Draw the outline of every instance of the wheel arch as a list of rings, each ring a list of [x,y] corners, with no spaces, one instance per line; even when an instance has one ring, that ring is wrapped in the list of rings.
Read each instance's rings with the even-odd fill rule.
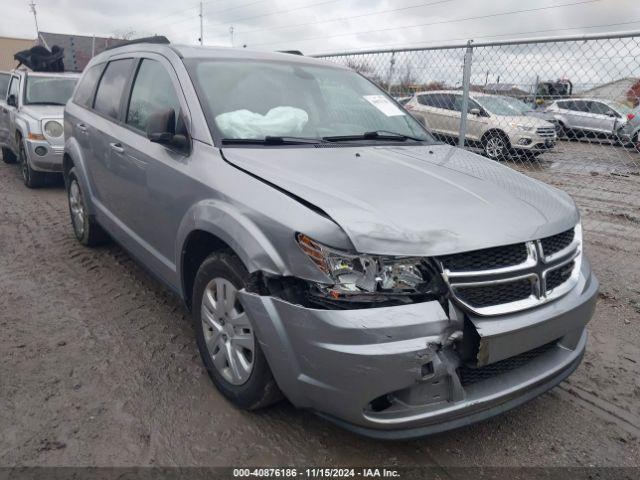
[[[485,141],[491,136],[498,135],[504,138],[507,142],[507,147],[509,148],[511,147],[511,143],[509,135],[503,130],[499,128],[494,127],[489,129],[483,134],[481,138],[481,142],[484,144]]]
[[[199,267],[207,256],[216,251],[225,250],[236,255],[250,273],[261,271],[278,275],[285,275],[290,273],[273,245],[255,223],[245,216],[234,210],[232,206],[217,200],[207,200],[193,206],[186,214],[179,228],[176,254],[177,264],[177,277],[181,295],[186,304],[190,307],[192,291],[196,274]]]

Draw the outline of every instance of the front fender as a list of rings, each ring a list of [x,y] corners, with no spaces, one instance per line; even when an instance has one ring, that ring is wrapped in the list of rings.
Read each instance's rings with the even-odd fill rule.
[[[177,250],[175,258],[180,260],[177,265],[178,277],[182,286],[183,271],[183,264],[182,260],[184,247],[189,235],[196,230],[205,231],[217,237],[231,247],[240,258],[250,273],[259,270],[266,272],[281,275],[286,275],[290,274],[283,260],[271,242],[251,219],[226,202],[214,199],[208,199],[193,205],[185,215],[179,227],[176,245]]]

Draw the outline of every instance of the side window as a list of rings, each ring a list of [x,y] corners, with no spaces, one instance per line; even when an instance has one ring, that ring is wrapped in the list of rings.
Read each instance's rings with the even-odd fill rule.
[[[418,101],[421,105],[428,106],[434,106],[433,103],[433,97],[436,95],[425,94],[423,95],[419,95],[418,97]]]
[[[600,102],[591,102],[590,109],[589,108],[590,113],[602,115],[607,115],[607,113],[611,111],[615,112],[612,108],[605,104]]]
[[[180,104],[169,74],[160,62],[146,58],[140,64],[132,90],[126,119],[126,123],[139,130],[146,131],[147,123],[150,115],[161,109],[174,109],[177,122],[180,110]]]
[[[439,108],[441,108],[449,110],[455,110],[455,99],[453,94],[442,94],[441,96],[440,94],[439,104]]]
[[[572,102],[574,105],[572,109],[572,110],[585,113],[589,113],[590,112],[589,105],[591,102],[577,100],[577,101]]]
[[[133,63],[133,59],[123,59],[119,60],[111,61],[107,66],[99,84],[94,103],[94,109],[98,112],[116,119],[118,118],[121,99],[124,94],[124,88],[127,82]]]
[[[73,103],[90,108],[93,100],[94,91],[104,66],[103,63],[99,65],[95,65],[87,70],[81,79],[76,90]]]

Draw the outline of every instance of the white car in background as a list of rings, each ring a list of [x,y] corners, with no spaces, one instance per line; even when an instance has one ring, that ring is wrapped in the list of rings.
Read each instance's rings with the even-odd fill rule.
[[[522,111],[499,96],[474,92],[470,94],[468,106],[466,143],[472,146],[480,146],[488,158],[498,160],[520,155],[536,156],[554,148],[557,139],[554,125],[539,118],[525,115]],[[459,136],[463,96],[461,91],[428,91],[416,93],[405,106],[413,115],[421,119],[429,130],[438,136],[450,140],[457,140]]]
[[[572,98],[553,101],[545,110],[554,115],[560,127],[561,135],[571,138],[582,136],[603,136],[609,138],[613,137],[616,131],[623,128],[629,119],[633,118],[633,110],[624,104],[609,100],[586,98]]]

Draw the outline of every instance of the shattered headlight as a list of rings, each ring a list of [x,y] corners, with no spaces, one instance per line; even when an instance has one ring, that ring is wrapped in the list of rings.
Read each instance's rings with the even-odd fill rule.
[[[303,234],[297,234],[296,238],[301,249],[316,265],[319,269],[330,277],[334,283],[326,292],[334,298],[338,298],[342,295],[361,294],[388,294],[427,293],[433,276],[428,264],[421,257],[391,257],[361,254],[352,254],[327,247]]]

